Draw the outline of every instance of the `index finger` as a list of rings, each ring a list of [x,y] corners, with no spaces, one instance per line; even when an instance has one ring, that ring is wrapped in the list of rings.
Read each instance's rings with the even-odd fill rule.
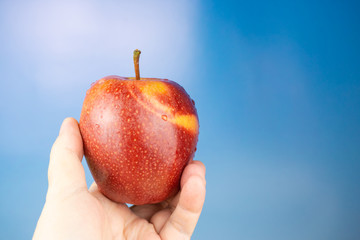
[[[202,163],[198,161],[194,161],[188,165],[185,169],[183,174],[181,183],[182,187],[180,194],[179,201],[174,211],[160,232],[160,236],[164,239],[190,239],[191,236],[194,230],[202,210],[203,205],[205,200],[206,187],[205,174],[205,167]]]

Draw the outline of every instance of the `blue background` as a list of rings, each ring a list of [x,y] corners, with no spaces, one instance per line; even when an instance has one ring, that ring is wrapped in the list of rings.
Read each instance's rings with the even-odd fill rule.
[[[165,77],[179,82],[195,100],[200,119],[200,137],[196,159],[202,160],[207,166],[207,197],[205,206],[193,239],[359,239],[360,235],[360,45],[360,24],[359,3],[355,1],[173,1],[132,1],[36,1],[0,1],[0,190],[0,232],[3,239],[30,239],[45,200],[47,185],[48,156],[63,119],[68,116],[79,117],[85,92],[93,81],[107,75],[133,76],[132,50],[139,47],[143,53],[140,60],[142,77]],[[88,185],[93,181],[84,160]]]

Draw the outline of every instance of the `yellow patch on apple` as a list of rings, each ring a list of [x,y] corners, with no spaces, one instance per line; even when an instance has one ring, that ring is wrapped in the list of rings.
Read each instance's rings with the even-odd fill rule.
[[[145,95],[150,96],[155,96],[167,94],[169,91],[169,89],[167,85],[162,82],[160,82],[150,81],[140,87],[141,92]]]
[[[198,121],[195,115],[191,114],[189,115],[175,115],[175,117],[171,118],[170,119],[171,122],[192,132],[193,133],[197,133],[198,131],[199,126],[198,125]]]

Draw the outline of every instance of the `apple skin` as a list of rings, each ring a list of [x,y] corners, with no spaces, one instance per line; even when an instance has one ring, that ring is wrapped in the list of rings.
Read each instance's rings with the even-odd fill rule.
[[[157,203],[163,201],[176,194],[179,190],[181,174],[194,155],[198,139],[199,129],[198,117],[194,102],[180,85],[172,81],[164,79],[144,78],[138,79],[115,76],[109,76],[96,81],[87,92],[83,105],[79,125],[84,144],[84,152],[89,168],[100,191],[111,200],[118,202],[139,205]]]

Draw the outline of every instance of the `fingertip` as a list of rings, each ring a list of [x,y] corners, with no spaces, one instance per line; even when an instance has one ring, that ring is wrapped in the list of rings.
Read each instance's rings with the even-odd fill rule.
[[[194,164],[200,167],[205,174],[206,172],[206,167],[204,163],[198,160],[194,160],[193,159],[192,164]]]
[[[94,192],[99,191],[98,188],[97,184],[95,183],[97,182],[93,182],[89,189],[89,192]]]
[[[71,117],[68,117],[64,119],[61,126],[59,133],[59,135],[63,135],[61,134],[71,131],[75,129],[75,130],[79,128],[78,125],[78,121],[75,119]]]
[[[59,135],[56,141],[53,146],[52,150],[52,154],[55,149],[55,151],[59,150],[61,151],[66,148],[66,149],[70,150],[76,154],[80,160],[81,161],[83,157],[83,144],[81,135],[79,127],[77,120],[71,117],[69,117],[64,119],[62,124],[60,128]]]
[[[205,177],[206,169],[204,164],[200,161],[195,161],[190,162],[185,168],[181,178],[181,188],[182,188],[191,176],[198,176],[203,180],[201,181],[206,182]]]

